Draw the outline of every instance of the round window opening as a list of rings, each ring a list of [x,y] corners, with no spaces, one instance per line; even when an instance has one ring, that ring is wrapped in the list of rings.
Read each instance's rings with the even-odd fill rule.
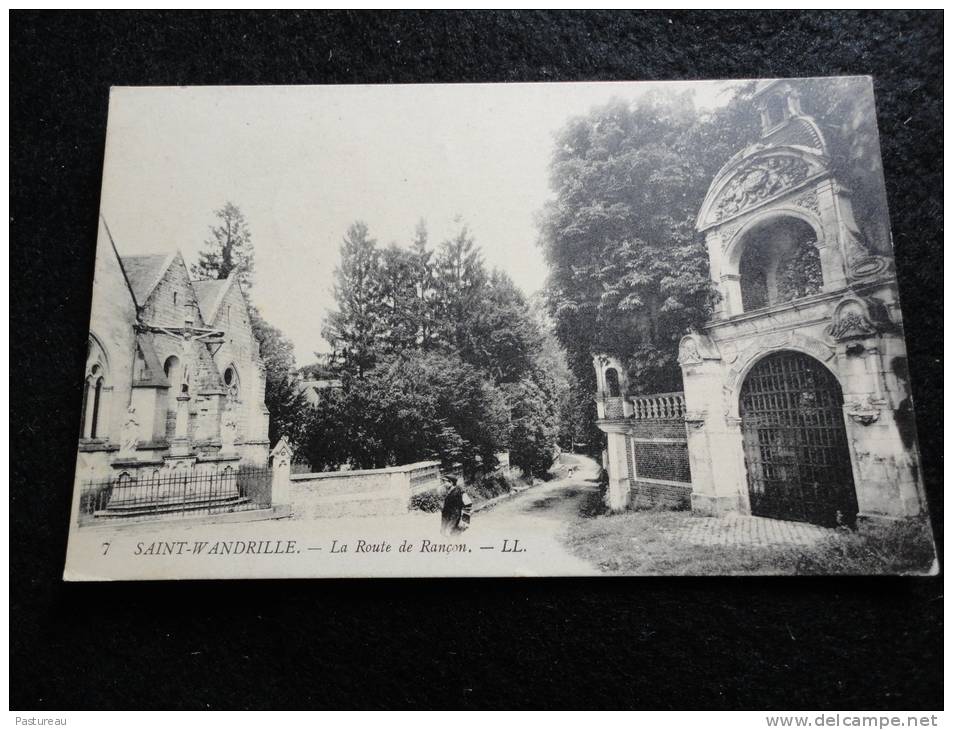
[[[234,373],[232,368],[228,368],[224,374],[224,380],[225,384],[229,386],[232,385],[234,378]]]

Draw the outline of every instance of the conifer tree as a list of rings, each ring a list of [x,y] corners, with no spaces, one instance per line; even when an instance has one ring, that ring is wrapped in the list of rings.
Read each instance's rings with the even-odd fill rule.
[[[379,353],[378,338],[382,330],[380,313],[382,289],[381,280],[381,254],[364,221],[357,221],[349,227],[341,247],[341,262],[335,271],[334,295],[339,309],[329,313],[322,333],[332,347],[334,364],[360,377],[373,366]]]
[[[199,261],[191,267],[192,277],[198,279],[225,279],[234,271],[247,292],[251,287],[254,270],[254,250],[247,221],[239,208],[231,202],[226,202],[224,206],[214,212],[218,223],[209,227],[211,236],[204,243],[205,249],[199,253]]]

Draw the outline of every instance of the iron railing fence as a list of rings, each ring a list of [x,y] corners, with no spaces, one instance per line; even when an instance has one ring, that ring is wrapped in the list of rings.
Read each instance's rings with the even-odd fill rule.
[[[83,525],[120,519],[142,519],[223,513],[265,508],[271,506],[272,469],[266,467],[244,466],[203,470],[199,469],[173,471],[157,470],[150,474],[124,472],[107,480],[90,480],[83,482],[80,499],[79,522]]]

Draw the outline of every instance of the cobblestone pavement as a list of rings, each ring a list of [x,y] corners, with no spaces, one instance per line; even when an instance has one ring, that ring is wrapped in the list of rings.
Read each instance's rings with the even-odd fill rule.
[[[786,521],[754,516],[730,515],[719,517],[701,517],[685,514],[672,516],[671,521],[659,526],[659,531],[681,541],[703,546],[711,545],[766,546],[776,545],[789,546],[810,546],[836,533],[835,530],[801,522]]]

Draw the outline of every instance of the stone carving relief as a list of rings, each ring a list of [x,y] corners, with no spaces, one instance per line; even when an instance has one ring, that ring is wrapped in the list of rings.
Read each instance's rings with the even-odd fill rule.
[[[678,359],[679,363],[683,365],[688,364],[697,364],[703,362],[698,350],[696,342],[692,339],[685,339],[680,345]]]
[[[127,417],[121,428],[119,458],[135,458],[139,436],[139,425],[136,415],[136,409],[130,405],[127,411]]]
[[[679,365],[697,365],[706,360],[717,360],[721,359],[718,349],[708,336],[693,332],[682,338],[679,345],[678,356]]]
[[[809,164],[800,158],[786,155],[758,159],[743,166],[732,178],[721,192],[714,214],[715,221],[735,214],[796,185],[807,177],[809,170]]]
[[[811,211],[819,216],[819,205],[816,191],[810,190],[798,197],[795,201],[796,205]]]
[[[279,468],[289,467],[292,456],[292,450],[286,438],[282,436],[270,454],[273,460],[272,467]]]
[[[882,303],[872,298],[863,298],[853,294],[849,294],[842,299],[834,309],[831,319],[831,323],[826,328],[827,333],[837,342],[843,342],[856,339],[864,339],[876,335],[886,327],[889,323],[885,308]]]
[[[844,409],[849,418],[855,422],[865,426],[870,425],[879,419],[881,411],[880,405],[868,396],[858,400],[849,401],[844,404]]]

